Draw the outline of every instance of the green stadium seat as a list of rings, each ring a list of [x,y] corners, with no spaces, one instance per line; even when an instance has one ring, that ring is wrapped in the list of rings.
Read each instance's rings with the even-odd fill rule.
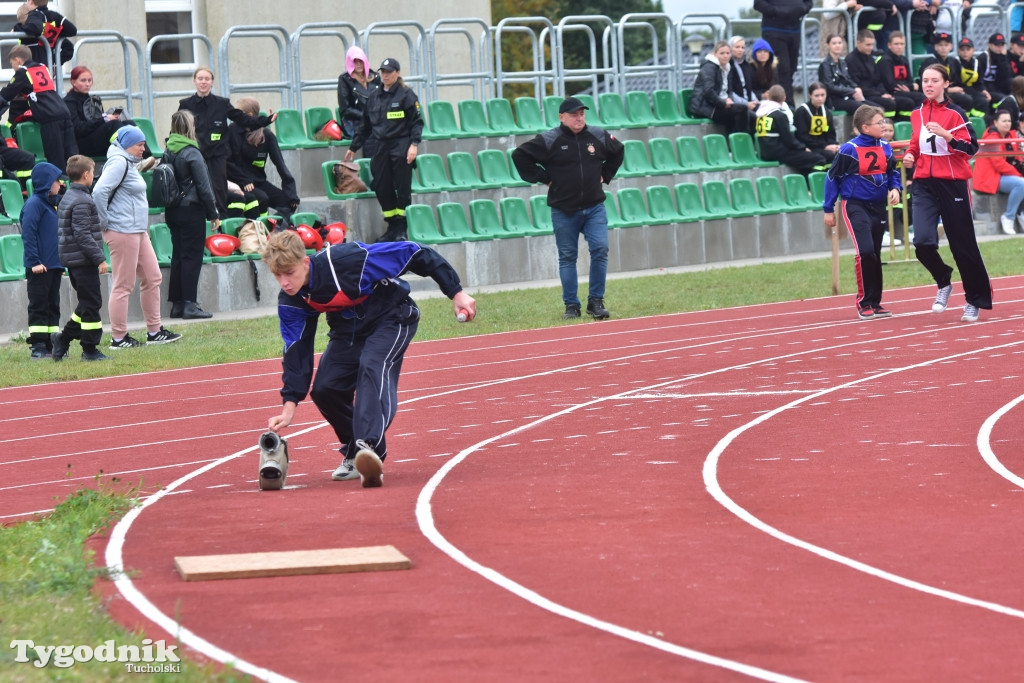
[[[152,245],[158,261],[158,264],[162,267],[169,267],[170,265],[173,249],[170,231],[166,223],[157,223],[149,226],[149,233]]]
[[[145,136],[147,145],[152,155],[157,158],[161,158],[163,154],[163,149],[160,144],[154,125],[151,119],[142,117],[132,117],[132,121],[142,131]]]
[[[805,209],[794,207],[787,204],[782,191],[782,187],[779,180],[775,175],[757,177],[756,184],[758,202],[761,208],[761,213],[787,213],[803,211]]]
[[[743,167],[731,157],[725,137],[720,134],[708,134],[703,136],[703,141],[706,159],[709,165],[725,169],[737,169]]]
[[[695,182],[683,182],[675,185],[674,190],[678,212],[681,216],[680,222],[690,222],[726,218],[725,214],[720,215],[710,213],[705,210],[700,189]]]
[[[599,120],[604,127],[608,129],[637,128],[642,127],[642,125],[632,121],[627,113],[621,96],[617,93],[601,93],[598,97],[598,102],[600,114]]]
[[[18,144],[19,148],[34,154],[37,162],[45,161],[45,155],[42,142],[40,128],[39,124],[33,121],[24,121],[14,126],[14,134]]]
[[[624,159],[617,175],[621,177],[637,177],[653,175],[660,173],[652,164],[648,154],[646,145],[640,140],[626,140],[623,142],[624,148]]]
[[[502,223],[506,232],[518,235],[536,235],[545,234],[544,230],[533,224],[526,201],[520,197],[502,197],[499,202]]]
[[[673,197],[673,191],[666,186],[658,185],[654,185],[646,187],[648,210],[656,224],[683,222],[683,217],[677,209]]]
[[[512,159],[512,154],[514,150],[511,148],[505,151],[508,158],[508,165],[509,173],[516,183],[522,183],[526,185],[530,185],[533,183],[529,183],[523,180],[519,172]]]
[[[728,189],[723,181],[715,180],[705,180],[702,185],[702,191],[704,198],[704,205],[707,213],[716,218],[722,218],[731,217],[736,213],[730,201]]]
[[[557,95],[545,96],[543,101],[544,109],[544,117],[548,128],[557,127],[560,123],[558,116],[558,110],[561,103],[565,98]]]
[[[753,183],[749,178],[735,178],[729,181],[729,190],[734,217],[743,217],[752,216],[760,213],[760,207],[757,201]]]
[[[508,135],[510,131],[500,131],[493,128],[487,119],[483,103],[474,99],[463,99],[458,102],[459,123],[462,131],[477,136],[489,136]]]
[[[481,150],[477,155],[477,161],[479,165],[480,179],[485,185],[492,187],[506,187],[525,186],[529,184],[520,179],[517,173],[514,178],[509,168],[509,159],[506,152],[499,150]]]
[[[16,180],[10,179],[4,179],[0,181],[0,201],[3,205],[3,214],[0,218],[0,225],[8,225],[16,223],[20,220],[20,216],[25,200],[22,190],[21,184]]]
[[[534,98],[528,97],[517,97],[514,101],[514,107],[517,121],[520,128],[526,132],[539,133],[550,128],[546,123],[538,101]]]
[[[986,128],[985,120],[981,117],[973,117],[969,117],[971,124],[975,131],[977,139],[979,139],[984,135]]]
[[[683,123],[687,121],[689,117],[684,115],[680,110],[678,96],[672,90],[655,90],[652,94],[654,116],[657,120],[659,125],[675,125]]]
[[[621,217],[615,195],[611,192],[605,189],[605,199],[604,203],[606,214],[607,224],[610,229],[614,229],[628,227]]]
[[[472,155],[467,152],[452,152],[447,155],[449,177],[452,185],[459,190],[486,189],[498,187],[498,185],[484,183],[480,178]]]
[[[491,199],[478,199],[470,201],[469,205],[471,226],[473,232],[491,239],[500,239],[518,237],[522,235],[506,231],[500,219],[497,206]]]
[[[291,215],[291,221],[293,225],[305,224],[311,226],[317,221],[321,219],[318,213],[312,212],[299,212]]]
[[[782,181],[785,194],[786,203],[790,206],[802,210],[821,210],[821,203],[815,203],[810,194],[806,178],[802,175],[798,174],[788,174],[783,176]]]
[[[526,135],[537,132],[530,128],[524,128],[516,123],[511,104],[506,98],[491,98],[486,101],[487,118],[492,129],[496,131],[504,131],[504,134],[521,135]]]
[[[813,200],[819,208],[823,206],[825,195],[825,181],[828,173],[821,171],[816,171],[809,174],[807,178],[810,191]]]
[[[342,200],[354,198],[369,197],[375,196],[373,192],[369,191],[360,193],[346,194],[339,194],[334,191],[334,181],[333,170],[337,160],[328,160],[321,165],[325,194],[329,200]],[[361,159],[360,162],[367,161],[366,167],[370,161]],[[363,164],[359,163],[362,171]]]
[[[430,206],[421,204],[413,204],[406,208],[407,230],[408,236],[411,241],[422,244],[444,244],[460,242],[458,237],[445,237],[439,233],[433,210]]]
[[[579,93],[581,94],[572,95],[590,109],[587,112],[587,119],[592,122],[599,122],[602,120],[599,115],[599,102],[595,99],[593,95]]]
[[[745,168],[759,168],[776,167],[780,164],[775,161],[761,161],[754,146],[753,138],[748,133],[740,132],[735,132],[730,134],[728,140],[734,162]],[[705,137],[705,145],[708,144]]]
[[[285,108],[278,110],[274,125],[277,139],[281,149],[307,149],[328,147],[328,143],[312,140],[306,136],[301,114],[298,110]]]
[[[637,188],[622,188],[617,193],[619,211],[624,227],[636,227],[646,225],[653,225],[655,222],[648,210],[641,190]]]
[[[445,202],[437,206],[438,223],[440,232],[444,237],[456,238],[460,241],[477,241],[491,239],[484,235],[478,235],[471,230],[466,217],[464,204],[455,202]]]
[[[704,156],[699,140],[693,136],[681,136],[676,138],[676,145],[678,153],[678,159],[681,166],[688,172],[700,172],[725,170],[724,167],[714,166],[708,163]]]
[[[439,138],[458,138],[477,137],[476,133],[466,133],[459,127],[452,104],[445,100],[437,100],[429,103],[427,107],[429,114],[428,122],[431,133]]]
[[[553,226],[551,214],[551,210],[547,203],[547,199],[546,195],[534,195],[529,199],[533,220],[533,224],[542,229],[547,233],[553,232]]]
[[[316,141],[315,137],[318,130],[326,123],[334,118],[335,114],[333,110],[329,107],[317,107],[308,107],[304,112],[304,118],[307,136],[311,141]],[[348,145],[352,142],[349,140],[344,140],[336,141],[330,140],[324,142],[333,146]]]
[[[157,206],[152,199],[152,189],[153,173],[151,170],[143,172],[140,174],[146,184],[146,192],[147,202],[149,206],[148,213],[152,215],[164,213],[165,207]]]
[[[436,192],[456,189],[449,181],[445,171],[444,162],[438,154],[423,153],[418,155],[416,160],[418,175],[418,187],[415,181],[413,188],[415,192]]]
[[[676,156],[675,146],[672,141],[667,138],[651,138],[648,142],[651,162],[657,173],[664,174],[669,174],[686,173],[687,169],[680,164]]]
[[[912,134],[912,123],[909,121],[902,121],[894,123],[894,141],[910,141]]]
[[[679,99],[681,112],[685,120],[681,122],[685,124],[706,123],[712,123],[711,119],[697,117],[693,117],[690,111],[690,104],[692,97],[692,88],[688,88],[679,90]]]
[[[7,234],[0,237],[0,281],[13,281],[26,279],[26,270],[24,266],[24,245],[20,234]]]
[[[630,120],[634,125],[647,127],[661,125],[659,120],[654,115],[652,109],[651,101],[647,93],[642,91],[628,91],[625,98],[626,109]]]

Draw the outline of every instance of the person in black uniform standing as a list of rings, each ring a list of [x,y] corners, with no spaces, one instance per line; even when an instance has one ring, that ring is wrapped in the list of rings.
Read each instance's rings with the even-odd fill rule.
[[[192,96],[179,101],[179,110],[188,110],[193,114],[198,142],[207,166],[219,213],[222,218],[227,216],[227,161],[230,151],[227,138],[228,121],[250,128],[266,127],[277,118],[272,109],[269,116],[251,117],[233,106],[229,99],[212,94],[214,76],[210,67],[202,66],[195,70],[193,77],[197,92]]]
[[[0,110],[7,107],[8,103],[20,95],[27,96],[33,120],[39,124],[43,147],[46,160],[61,169],[65,169],[68,158],[79,153],[68,108],[56,90],[54,82],[46,66],[32,60],[30,48],[23,45],[17,45],[10,49],[9,61],[15,72],[10,82],[0,90]]]
[[[411,202],[411,188],[412,174],[424,124],[417,95],[401,81],[399,61],[389,57],[380,64],[379,71],[382,87],[372,92],[366,102],[361,123],[344,158],[350,162],[372,134],[377,140],[378,148],[371,160],[371,174],[373,178],[373,186],[388,229],[377,241],[401,241],[406,239],[406,208]]]

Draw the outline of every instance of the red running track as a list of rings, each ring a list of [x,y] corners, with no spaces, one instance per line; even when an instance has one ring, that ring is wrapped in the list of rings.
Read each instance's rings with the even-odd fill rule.
[[[170,632],[198,653],[271,680],[603,680],[1009,680],[1024,670],[1024,591],[1018,577],[1024,558],[1024,408],[1024,277],[997,280],[997,308],[974,324],[959,323],[960,288],[944,315],[929,313],[933,287],[887,292],[893,319],[858,322],[850,296],[413,344],[400,385],[403,406],[391,431],[384,489],[363,491],[356,482],[331,482],[338,443],[305,401],[288,436],[293,459],[285,492],[256,491],[254,442],[278,404],[279,363],[265,361],[63,384],[0,391],[9,446],[1,466],[0,521],[16,521],[103,475],[145,483],[146,501],[97,545],[112,567],[128,567],[131,575],[105,587],[114,617],[158,640]],[[414,561],[411,571],[186,583],[172,569],[176,555],[374,545],[394,544]]]

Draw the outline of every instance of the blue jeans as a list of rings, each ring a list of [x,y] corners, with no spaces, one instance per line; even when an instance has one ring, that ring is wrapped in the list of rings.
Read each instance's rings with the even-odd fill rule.
[[[1000,177],[999,186],[999,191],[1009,195],[1007,204],[1006,217],[1012,219],[1016,218],[1017,213],[1024,198],[1024,177],[1005,175]]]
[[[608,226],[604,203],[600,203],[572,214],[568,214],[556,208],[551,209],[554,234],[558,254],[559,272],[563,294],[563,301],[566,306],[573,305],[579,306],[577,267],[579,237],[581,233],[589,246],[590,262],[589,287],[589,298],[604,299],[608,257]]]

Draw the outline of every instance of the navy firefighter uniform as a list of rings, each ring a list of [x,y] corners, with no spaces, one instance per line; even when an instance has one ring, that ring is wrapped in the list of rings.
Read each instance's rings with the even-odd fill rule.
[[[341,452],[346,459],[355,456],[355,440],[366,441],[383,461],[387,452],[385,433],[397,413],[397,386],[404,354],[417,329],[420,313],[410,294],[410,286],[399,277],[406,272],[432,278],[450,300],[463,290],[455,269],[437,252],[413,242],[363,243],[353,242],[329,246],[309,258],[309,275],[306,284],[292,296],[281,291],[278,301],[281,334],[284,341],[282,401],[298,403],[308,394],[342,443]],[[329,338],[313,380],[314,339],[320,314],[324,312],[330,329]]]
[[[858,291],[856,303],[861,317],[872,316],[880,310],[883,287],[883,276],[881,254],[883,236],[887,229],[888,214],[887,209],[889,192],[894,189],[902,192],[899,173],[889,145],[886,141],[866,134],[861,134],[842,145],[833,161],[826,177],[823,210],[827,213],[833,213],[837,198],[841,198],[840,212],[856,249],[855,264]]]

